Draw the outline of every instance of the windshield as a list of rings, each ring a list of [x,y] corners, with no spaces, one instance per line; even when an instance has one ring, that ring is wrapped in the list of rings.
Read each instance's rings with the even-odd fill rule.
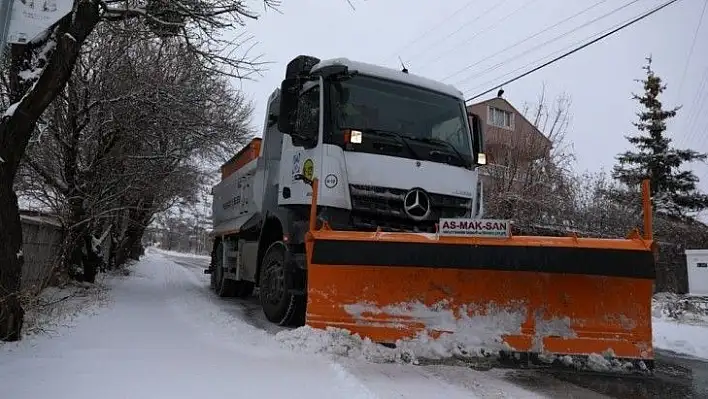
[[[402,146],[409,157],[428,160],[447,162],[460,165],[469,166],[472,160],[469,133],[466,124],[466,112],[460,100],[454,97],[403,84],[361,75],[356,75],[350,79],[333,83],[334,110],[338,129],[358,129],[364,132],[364,141],[380,135],[396,135],[407,142]]]

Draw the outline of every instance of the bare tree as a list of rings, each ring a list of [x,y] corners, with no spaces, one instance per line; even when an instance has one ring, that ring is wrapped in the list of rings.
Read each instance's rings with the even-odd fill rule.
[[[13,190],[13,184],[29,141],[46,109],[64,90],[80,57],[82,48],[98,25],[141,34],[140,40],[154,42],[156,37],[179,44],[206,68],[222,74],[243,77],[258,70],[261,64],[246,54],[237,57],[236,52],[244,49],[239,45],[245,40],[242,35],[229,43],[218,37],[223,31],[236,29],[244,24],[244,20],[257,18],[243,0],[231,1],[224,0],[175,2],[149,0],[145,2],[86,0],[76,0],[72,12],[61,20],[44,35],[27,44],[12,46],[6,80],[8,88],[8,107],[0,122],[0,223],[3,227],[0,231],[0,340],[20,340],[24,313],[17,296],[21,275],[23,260],[21,253],[22,235],[16,194]],[[261,0],[270,6],[276,5],[272,0]]]
[[[570,122],[570,111],[571,101],[569,96],[561,93],[550,106],[543,88],[534,106],[527,104],[521,110],[530,127],[521,121],[517,121],[517,130],[512,134],[506,131],[489,131],[485,134],[490,142],[490,164],[484,170],[488,177],[485,188],[486,206],[486,213],[492,216],[513,219],[520,225],[529,225],[562,223],[562,219],[574,207],[571,177],[571,164],[574,158],[571,146],[567,144],[566,137]]]

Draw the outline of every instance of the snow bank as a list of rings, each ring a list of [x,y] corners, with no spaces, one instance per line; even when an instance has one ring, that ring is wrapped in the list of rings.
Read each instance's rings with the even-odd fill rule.
[[[657,319],[697,325],[708,325],[708,297],[702,296],[681,295],[677,294],[664,292],[665,293],[657,293],[652,300],[652,316]]]
[[[61,327],[72,327],[83,317],[95,315],[103,307],[111,302],[107,292],[107,288],[102,281],[95,284],[71,282],[61,287],[47,287],[29,305],[25,316],[24,333],[30,336],[45,333],[57,332]]]
[[[210,256],[206,255],[202,255],[173,251],[169,250],[161,249],[157,247],[150,247],[152,251],[154,251],[161,254],[173,256],[186,258],[201,259],[210,259]]]
[[[413,321],[424,323],[429,331],[451,331],[455,334],[442,333],[437,337],[431,336],[426,330],[413,338],[397,341],[394,349],[386,347],[343,329],[329,327],[325,330],[314,329],[307,326],[292,330],[278,332],[275,337],[282,344],[295,350],[358,358],[376,362],[391,362],[418,363],[418,359],[432,359],[485,357],[509,348],[503,341],[502,336],[508,334],[519,334],[522,324],[526,318],[525,310],[521,307],[517,310],[501,309],[490,306],[484,313],[472,312],[473,316],[468,316],[467,309],[463,307],[460,312],[465,316],[458,319],[452,310],[445,309],[446,302],[429,307],[416,302],[407,304],[378,308],[370,304],[358,304],[348,305],[344,308],[359,320],[363,320],[383,314],[387,316],[387,325],[397,326],[396,316],[400,323],[412,321],[404,316],[412,317]]]
[[[704,359],[708,359],[708,326],[693,325],[658,319],[653,319],[653,335],[655,347],[681,354]]]
[[[334,358],[343,357],[365,360],[376,363],[402,363],[419,364],[424,361],[450,359],[463,360],[495,359],[500,351],[513,351],[503,340],[503,335],[517,335],[521,333],[521,327],[527,317],[525,308],[521,306],[500,308],[490,305],[483,311],[460,308],[460,318],[442,302],[429,308],[418,302],[379,308],[369,304],[344,305],[345,309],[361,323],[385,323],[389,326],[412,322],[423,323],[428,329],[412,338],[397,341],[394,348],[384,346],[340,328],[315,329],[308,326],[276,333],[276,338],[283,346],[296,351],[325,354]],[[619,360],[612,351],[593,354],[586,359],[544,353],[543,338],[548,336],[575,337],[568,318],[545,319],[542,314],[537,314],[535,334],[533,338],[533,351],[539,353],[539,360],[550,364],[556,362],[581,370],[621,372],[634,370],[631,362]],[[453,334],[443,333],[434,338],[427,331],[449,331]],[[646,365],[639,364],[640,368],[646,369]]]
[[[112,302],[105,279],[94,284],[74,282],[70,282],[59,287],[47,287],[40,294],[24,303],[25,311],[22,340],[17,342],[0,342],[0,349],[10,352],[24,347],[31,346],[39,339],[46,336],[62,336],[81,321],[86,318],[95,316]]]
[[[653,331],[654,347],[693,357],[708,359],[708,297],[700,296],[681,295],[670,293],[659,293],[654,296],[652,303]]]

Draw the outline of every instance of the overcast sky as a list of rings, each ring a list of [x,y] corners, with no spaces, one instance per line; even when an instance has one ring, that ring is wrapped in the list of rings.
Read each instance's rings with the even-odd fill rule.
[[[586,41],[665,2],[657,0],[447,0],[441,1],[405,0],[351,0],[354,9],[344,0],[282,0],[281,13],[261,10],[260,20],[248,22],[247,30],[259,41],[252,51],[273,63],[254,81],[245,81],[240,85],[256,107],[253,122],[261,132],[267,98],[283,79],[287,62],[300,53],[324,59],[338,56],[400,69],[399,56],[403,59],[410,72],[452,84],[471,97],[559,54],[576,43]],[[623,135],[632,133],[638,104],[630,98],[632,92],[642,93],[641,84],[633,80],[643,78],[645,57],[652,55],[654,70],[668,86],[661,101],[668,106],[684,105],[668,128],[675,145],[708,152],[708,83],[708,11],[704,17],[691,59],[687,65],[689,52],[705,0],[681,0],[649,17],[570,56],[504,87],[506,98],[518,108],[536,99],[544,82],[550,99],[565,91],[572,97],[572,121],[568,137],[574,146],[577,172],[610,170],[618,153],[629,148]],[[506,51],[500,51],[597,3],[595,7]],[[695,171],[703,181],[701,188],[708,192],[708,167],[696,166]],[[475,102],[496,95],[493,91]],[[626,5],[623,9],[604,17],[600,17]]]

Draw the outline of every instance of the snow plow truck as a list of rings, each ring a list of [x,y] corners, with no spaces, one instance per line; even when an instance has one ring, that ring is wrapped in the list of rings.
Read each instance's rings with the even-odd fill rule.
[[[280,325],[341,328],[383,344],[396,345],[401,340],[421,338],[474,342],[476,334],[498,333],[498,358],[527,365],[564,364],[599,356],[633,370],[653,370],[651,300],[655,275],[648,181],[643,184],[644,229],[635,229],[624,239],[524,236],[511,234],[511,221],[483,219],[483,188],[479,173],[486,163],[481,118],[467,111],[463,94],[454,87],[410,73],[342,58],[325,60],[300,55],[288,63],[284,80],[268,99],[263,133],[221,167],[222,180],[213,188],[213,250],[210,268],[212,289],[221,297],[248,297],[257,287],[260,304],[267,319]]]

